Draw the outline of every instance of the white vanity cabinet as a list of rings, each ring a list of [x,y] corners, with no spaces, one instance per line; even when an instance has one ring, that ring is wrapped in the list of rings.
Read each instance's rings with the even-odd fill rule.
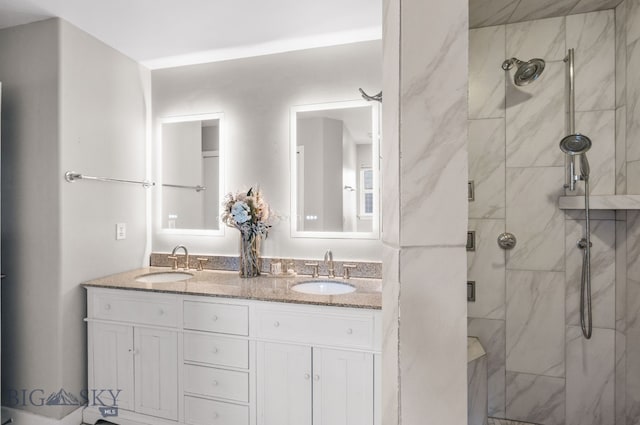
[[[373,425],[378,414],[374,402],[379,373],[374,365],[374,353],[379,350],[379,312],[368,310],[346,309],[311,306],[282,305],[261,303],[255,309],[255,322],[256,336],[260,341],[257,348],[257,397],[258,425]]]
[[[105,416],[104,411],[90,402],[83,415],[84,423],[93,424],[102,419],[121,425],[159,424],[218,425],[380,425],[380,419],[380,328],[381,312],[377,310],[286,303],[88,287],[88,365],[89,389],[119,391],[115,416]],[[112,400],[105,395],[105,404]]]
[[[117,406],[120,411],[128,411],[173,421],[178,420],[178,335],[179,301],[170,296],[156,295],[149,297],[144,293],[103,290],[90,292],[88,300],[88,335],[89,401],[95,408]],[[112,397],[117,394],[115,402]]]

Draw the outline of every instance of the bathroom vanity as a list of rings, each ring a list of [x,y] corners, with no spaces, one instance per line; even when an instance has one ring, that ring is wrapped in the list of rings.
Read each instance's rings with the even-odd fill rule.
[[[356,292],[334,296],[301,294],[290,289],[305,278],[264,278],[241,279],[233,272],[206,271],[194,272],[192,278],[178,282],[144,283],[136,281],[137,276],[162,269],[150,267],[85,283],[87,297],[89,405],[83,415],[84,422],[93,424],[102,419],[118,424],[267,425],[380,425],[380,401],[381,304],[380,281],[373,279],[350,279]],[[91,394],[94,390],[102,395],[93,401]]]

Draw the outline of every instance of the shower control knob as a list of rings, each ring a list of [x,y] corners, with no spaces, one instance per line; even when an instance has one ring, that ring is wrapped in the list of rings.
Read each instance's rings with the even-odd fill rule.
[[[498,245],[503,249],[508,250],[513,249],[516,245],[517,241],[515,235],[512,235],[514,234],[507,232],[503,232],[505,233],[500,234],[497,239]]]

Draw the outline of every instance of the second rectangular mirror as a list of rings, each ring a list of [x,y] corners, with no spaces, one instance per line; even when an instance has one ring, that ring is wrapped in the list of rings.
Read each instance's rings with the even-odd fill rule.
[[[223,149],[223,114],[204,114],[198,115],[165,118],[160,120],[161,130],[161,163],[160,220],[163,231],[179,233],[190,233],[195,230],[200,234],[204,231],[208,234],[222,233],[222,227],[220,223],[220,195],[223,190],[221,153]]]
[[[291,117],[292,237],[359,238],[375,239],[379,237],[379,205],[378,182],[379,145],[378,104],[364,101],[346,101],[332,103],[300,106],[292,108]]]

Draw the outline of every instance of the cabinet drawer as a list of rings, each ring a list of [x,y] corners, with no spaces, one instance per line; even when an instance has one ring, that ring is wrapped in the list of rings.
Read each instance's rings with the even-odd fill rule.
[[[189,393],[244,402],[248,402],[249,384],[248,373],[190,365],[184,365],[184,391]]]
[[[214,332],[248,336],[248,306],[209,303],[192,301],[184,301],[184,328],[189,329]]]
[[[93,318],[123,322],[129,322],[139,324],[144,324],[175,327],[179,326],[179,300],[177,297],[146,294],[142,297],[130,291],[123,291],[122,293],[108,292],[98,292],[93,295]]]
[[[247,340],[226,338],[215,335],[209,335],[186,333],[184,335],[184,360],[214,365],[225,366],[248,369],[249,365],[249,344]]]
[[[189,425],[249,425],[249,407],[193,397],[185,396],[184,400],[185,412],[185,423]]]
[[[325,345],[351,348],[374,349],[374,321],[373,316],[369,315],[358,316],[354,315],[311,313],[299,311],[277,311],[269,309],[257,310],[257,338],[317,345]]]

